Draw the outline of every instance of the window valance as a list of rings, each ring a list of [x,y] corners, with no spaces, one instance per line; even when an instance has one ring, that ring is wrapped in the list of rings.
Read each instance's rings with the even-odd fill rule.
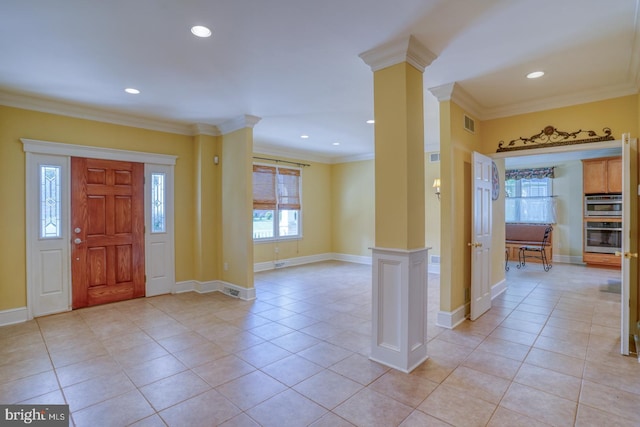
[[[514,169],[505,171],[505,180],[535,179],[554,178],[554,167],[545,167],[543,168]]]

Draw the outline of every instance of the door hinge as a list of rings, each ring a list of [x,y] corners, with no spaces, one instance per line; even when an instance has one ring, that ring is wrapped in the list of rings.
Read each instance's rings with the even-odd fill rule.
[[[147,280],[147,277],[145,273],[144,277],[144,281],[146,284]]]

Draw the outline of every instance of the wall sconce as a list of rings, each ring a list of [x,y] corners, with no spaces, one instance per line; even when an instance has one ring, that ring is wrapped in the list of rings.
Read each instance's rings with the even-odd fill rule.
[[[439,201],[440,199],[440,189],[441,183],[440,178],[435,178],[433,184],[433,188],[435,188],[435,193]]]

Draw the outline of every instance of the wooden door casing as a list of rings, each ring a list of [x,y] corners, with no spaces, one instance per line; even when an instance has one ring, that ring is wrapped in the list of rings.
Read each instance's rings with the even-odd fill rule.
[[[71,162],[72,192],[71,203],[72,273],[72,305],[73,309],[145,296],[144,248],[144,164],[139,163],[72,157]]]

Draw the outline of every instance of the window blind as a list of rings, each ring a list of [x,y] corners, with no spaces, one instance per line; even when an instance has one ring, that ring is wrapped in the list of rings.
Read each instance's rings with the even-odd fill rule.
[[[300,196],[299,192],[300,184],[300,170],[293,169],[279,168],[277,177],[278,181],[278,204],[280,209],[299,210],[300,208]]]
[[[276,177],[277,171],[275,167],[259,165],[253,165],[253,208],[259,210],[275,210],[277,202],[276,193]]]

